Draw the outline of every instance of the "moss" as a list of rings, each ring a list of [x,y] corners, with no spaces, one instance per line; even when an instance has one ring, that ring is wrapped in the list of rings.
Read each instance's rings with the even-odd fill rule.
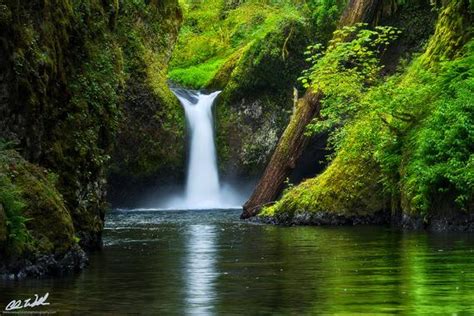
[[[265,216],[273,216],[280,213],[284,213],[292,216],[300,212],[322,212],[348,216],[357,215],[366,215],[375,213],[385,208],[387,199],[384,198],[383,189],[380,179],[381,175],[377,165],[369,159],[358,159],[345,158],[343,153],[341,152],[324,172],[320,176],[305,181],[294,188],[289,190],[277,203],[270,207],[265,208],[260,215]]]
[[[224,59],[217,59],[213,60],[210,60],[205,63],[200,64],[196,66],[191,66],[184,68],[176,68],[171,71],[168,75],[170,80],[177,84],[191,88],[198,89],[211,85],[210,81],[211,82],[216,75],[221,66],[225,61]]]
[[[245,176],[254,176],[260,173],[273,149],[289,117],[293,104],[293,86],[305,63],[303,53],[311,33],[310,27],[301,21],[290,19],[279,24],[276,28],[261,39],[252,43],[247,47],[237,52],[220,70],[211,84],[215,86],[224,86],[223,91],[216,104],[217,118],[217,146],[221,169],[229,173],[238,172]]]
[[[0,119],[0,137],[16,140],[22,154],[28,161],[54,171],[58,176],[58,186],[66,207],[70,211],[74,226],[84,246],[99,246],[106,204],[105,198],[106,174],[118,132],[135,125],[125,119],[132,117],[139,122],[143,122],[143,117],[129,115],[124,104],[132,100],[138,100],[144,93],[152,96],[150,104],[156,102],[148,117],[153,117],[157,130],[144,145],[152,144],[156,148],[161,140],[177,141],[183,134],[184,121],[179,104],[174,99],[166,84],[167,64],[181,18],[181,13],[177,1],[93,1],[8,1],[2,1],[1,9],[0,48],[0,108],[2,112]],[[146,173],[161,159],[166,156],[166,161],[179,165],[184,149],[178,147],[174,152],[164,149],[149,154],[141,147],[139,171]],[[32,183],[31,191],[37,193],[48,188]],[[141,89],[129,89],[130,83],[137,83]],[[134,155],[136,148],[123,147]],[[55,199],[49,199],[44,205],[57,203]]]
[[[0,175],[7,176],[12,185],[14,185],[19,195],[16,199],[21,199],[21,203],[25,203],[21,215],[27,219],[26,226],[28,232],[32,239],[29,241],[21,239],[22,245],[8,243],[7,253],[15,254],[19,251],[30,253],[64,253],[77,243],[74,238],[75,232],[71,216],[65,205],[62,195],[58,192],[52,179],[56,178],[50,173],[42,168],[27,162],[16,152],[12,150],[0,151]]]
[[[229,57],[227,59],[213,75],[211,79],[207,81],[205,87],[208,89],[216,90],[220,90],[224,89],[231,78],[233,71],[237,65],[240,59],[244,55],[245,47],[239,50],[238,50],[233,54]]]
[[[438,19],[435,32],[420,60],[428,66],[432,66],[440,61],[455,58],[463,46],[472,35],[472,30],[471,32],[473,16],[469,1],[465,0],[454,0],[449,2],[446,6],[442,8],[441,12]]]
[[[472,111],[468,98],[472,93],[472,42],[466,44],[466,40],[472,37],[472,30],[459,28],[472,18],[465,8],[466,2],[451,1],[440,13],[434,34],[431,38],[424,53],[417,58],[400,74],[394,74],[378,85],[365,92],[358,104],[360,112],[341,129],[341,137],[337,144],[335,154],[327,169],[316,177],[286,191],[276,204],[263,210],[262,215],[278,217],[291,216],[303,212],[321,212],[346,216],[359,215],[369,215],[390,208],[394,216],[400,211],[409,216],[425,216],[429,218],[447,212],[472,211],[473,192],[472,185],[472,140],[469,131],[473,130]]]

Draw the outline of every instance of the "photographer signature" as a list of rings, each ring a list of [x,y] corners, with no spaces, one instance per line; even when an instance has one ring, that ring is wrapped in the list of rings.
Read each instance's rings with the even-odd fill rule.
[[[43,306],[50,305],[50,303],[46,302],[48,298],[49,294],[50,293],[46,293],[44,296],[40,297],[36,293],[34,298],[29,298],[22,301],[23,300],[13,300],[5,307],[5,311],[19,310],[20,309],[27,308],[31,308],[39,306]]]

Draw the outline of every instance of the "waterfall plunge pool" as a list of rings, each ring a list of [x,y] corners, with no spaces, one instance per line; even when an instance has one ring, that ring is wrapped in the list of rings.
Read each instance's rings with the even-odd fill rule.
[[[121,315],[129,313],[177,315],[190,314],[315,314],[354,313],[451,314],[474,313],[472,298],[474,291],[474,236],[469,234],[455,234],[405,233],[381,227],[283,227],[254,224],[239,220],[240,210],[166,211],[115,211],[107,214],[103,250],[92,254],[89,267],[80,274],[39,280],[5,281],[0,283],[0,306],[4,306],[10,301],[48,292],[50,305],[46,310],[64,313]]]

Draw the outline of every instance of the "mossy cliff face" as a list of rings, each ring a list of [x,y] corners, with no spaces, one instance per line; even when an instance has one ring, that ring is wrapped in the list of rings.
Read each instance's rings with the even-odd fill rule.
[[[170,90],[167,83],[168,65],[177,36],[182,18],[180,9],[176,1],[165,1],[156,6],[146,6],[146,10],[120,18],[117,26],[124,49],[124,65],[127,76],[125,84],[124,104],[115,148],[112,154],[112,165],[109,175],[109,197],[113,204],[124,205],[136,202],[144,188],[183,178],[185,157],[185,118],[183,110],[177,99]]]
[[[1,149],[0,154],[0,253],[2,259],[0,263],[0,274],[8,273],[20,277],[60,273],[70,269],[80,269],[88,262],[84,252],[79,246],[71,215],[65,204],[63,197],[56,188],[57,176],[43,168],[28,162],[15,151]]]
[[[101,3],[87,3],[63,1],[56,3],[38,1],[26,2],[4,1],[1,6],[5,17],[2,23],[2,53],[3,85],[2,104],[2,137],[18,142],[24,157],[30,161],[52,169],[58,172],[61,189],[76,226],[85,243],[97,243],[102,224],[103,210],[103,168],[118,112],[116,106],[122,69],[119,58],[118,47],[111,44],[109,20],[114,10],[112,5],[103,7]],[[89,32],[94,27],[98,27],[97,33]]]
[[[2,182],[3,186],[2,191],[7,189],[10,185],[18,194],[18,199],[24,204],[22,212],[22,216],[31,220],[26,221],[27,228],[32,238],[27,244],[26,248],[21,250],[27,251],[32,249],[44,253],[48,253],[52,252],[63,253],[68,250],[76,243],[75,232],[70,212],[66,207],[62,196],[58,191],[54,182],[56,177],[45,169],[30,163],[25,160],[14,150],[2,150],[0,153],[0,175],[7,178],[8,184]],[[8,203],[2,201],[5,206],[2,206],[2,213],[8,207]]]
[[[293,109],[294,89],[298,77],[305,65],[303,53],[311,36],[311,31],[307,24],[296,20],[290,20],[281,23],[277,29],[267,34],[262,40],[254,42],[248,48],[237,52],[219,72],[209,85],[215,89],[224,89],[216,104],[216,120],[217,144],[220,166],[224,173],[252,176],[259,175],[266,163]]]
[[[472,90],[473,54],[472,31],[468,27],[472,22],[468,1],[457,0],[448,2],[440,9],[435,31],[422,55],[416,58],[400,73],[386,78],[378,85],[368,90],[359,102],[360,108],[358,115],[346,123],[334,157],[329,166],[323,173],[287,191],[275,205],[265,208],[261,214],[262,218],[283,223],[310,224],[324,224],[328,223],[343,224],[361,222],[397,221],[404,227],[426,227],[437,230],[448,229],[472,229],[474,192],[472,184],[472,148],[474,123],[472,119]]]
[[[66,249],[74,233],[84,248],[100,246],[106,202],[105,198],[106,176],[117,135],[125,135],[121,139],[141,139],[146,146],[153,140],[170,142],[181,137],[182,130],[178,119],[181,109],[172,97],[165,81],[166,66],[181,18],[177,1],[54,1],[18,1],[0,0],[0,138],[14,142],[21,155],[30,163],[53,171],[58,177],[55,187],[63,198],[50,200],[55,206],[50,208],[69,213],[73,226],[72,231],[63,220],[54,222],[70,237],[56,239],[64,242],[65,248],[53,243],[49,250]],[[175,151],[158,150],[155,145],[149,154],[132,146],[124,146],[121,154],[114,153],[115,163],[121,166],[137,166],[133,171],[148,173],[161,154],[166,161],[179,160],[183,152],[178,145]],[[35,196],[53,190],[49,185],[35,185],[19,182],[15,183],[25,195],[24,199],[33,201]],[[28,226],[39,232],[51,225],[51,216],[43,216],[38,213],[30,213],[32,219]],[[133,129],[145,121],[151,123],[143,129]],[[139,156],[139,165],[127,158]],[[150,135],[146,134],[151,127],[159,132]],[[145,109],[137,107],[143,101],[146,105]],[[36,201],[44,210],[49,207]],[[125,154],[128,149],[133,155]]]

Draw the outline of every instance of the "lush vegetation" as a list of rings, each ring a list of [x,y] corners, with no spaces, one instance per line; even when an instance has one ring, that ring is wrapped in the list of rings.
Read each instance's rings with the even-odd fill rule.
[[[203,1],[183,1],[184,20],[170,66],[169,78],[175,83],[193,88],[206,88],[223,90],[216,104],[217,144],[220,167],[223,174],[229,173],[255,177],[265,165],[281,133],[288,121],[293,102],[293,87],[299,85],[296,79],[307,64],[304,54],[305,47],[316,39],[326,44],[335,26],[345,2],[336,0],[290,1],[285,0],[273,1],[250,0],[246,1],[212,0]]]
[[[321,37],[325,36],[333,30],[335,22],[340,12],[342,1],[331,0],[295,1],[282,0],[276,1],[260,1],[256,0],[240,1],[216,0],[206,0],[204,1],[183,1],[182,5],[184,9],[185,21],[180,32],[179,40],[172,60],[169,76],[172,81],[188,87],[199,88],[208,86],[221,68],[234,58],[235,54],[241,55],[257,42],[266,38],[268,34],[276,31],[292,21],[298,21],[310,24],[316,29]],[[283,48],[275,52],[284,58],[288,52]]]
[[[185,22],[181,30],[177,46],[171,64],[171,69],[169,75],[170,79],[185,86],[197,88],[206,86],[216,74],[220,67],[235,53],[241,49],[245,50],[254,41],[260,40],[267,34],[279,26],[277,25],[288,19],[293,20],[299,17],[298,12],[289,2],[278,5],[257,1],[246,1],[241,4],[220,0],[209,0],[200,2],[189,1],[183,3],[184,8]]]
[[[144,174],[149,175],[168,168],[165,164],[183,165],[184,151],[184,121],[181,108],[166,84],[167,66],[181,21],[181,11],[177,1],[68,1],[0,1],[0,105],[0,137],[15,143],[15,150],[0,150],[0,250],[12,256],[15,248],[31,255],[54,253],[57,259],[76,249],[78,240],[83,248],[99,247],[105,211],[108,206],[105,196],[107,175],[120,166],[121,175],[138,178]]]
[[[382,80],[382,71],[384,66],[379,59],[402,31],[388,26],[377,26],[372,30],[367,28],[367,24],[360,23],[352,26],[347,26],[334,32],[334,39],[329,42],[327,51],[325,51],[320,43],[308,47],[306,52],[309,56],[308,61],[312,62],[313,66],[303,72],[304,76],[300,78],[305,88],[310,88],[324,93],[325,97],[321,102],[322,106],[320,113],[322,119],[316,119],[307,126],[307,135],[310,136],[315,133],[330,132],[332,143],[336,143],[343,125],[361,111],[360,100],[368,90]],[[353,39],[348,41],[347,37]]]
[[[294,99],[309,90],[321,95],[319,115],[305,128],[308,137],[318,134],[329,135],[328,147],[332,152],[322,173],[298,185],[289,185],[281,200],[263,211],[264,216],[318,211],[341,214],[367,214],[387,210],[426,218],[440,212],[471,212],[473,207],[474,151],[473,78],[472,1],[384,1],[369,23],[356,23],[342,28],[338,22],[347,0],[216,0],[114,1],[110,0],[76,1],[26,1],[4,0],[0,4],[0,137],[15,146],[0,144],[0,251],[2,255],[43,254],[66,255],[72,248],[99,247],[107,205],[106,190],[119,200],[131,200],[132,186],[139,195],[145,185],[161,181],[182,179],[185,167],[185,121],[182,109],[168,86],[168,81],[188,87],[222,90],[216,105],[217,147],[221,169],[233,175],[254,176],[261,172],[286,125],[292,127],[295,122],[288,122],[298,103]]]
[[[25,161],[8,143],[2,142],[2,147],[0,149],[0,246],[9,257],[56,252],[60,253],[69,249],[77,243],[78,239],[75,233],[71,216],[65,205],[63,197],[57,189],[58,175]]]
[[[25,203],[22,198],[19,189],[13,184],[9,178],[4,175],[0,175],[0,203],[3,209],[0,211],[4,212],[1,216],[4,221],[2,229],[3,230],[0,234],[0,242],[6,242],[8,248],[14,249],[13,251],[21,250],[21,248],[26,246],[30,237],[25,224],[27,220],[23,215],[23,210],[25,207]]]
[[[306,76],[313,80],[304,81],[314,89],[329,90],[322,103],[322,117],[308,126],[308,134],[330,129],[334,154],[328,167],[322,174],[290,190],[275,205],[264,210],[263,215],[309,211],[333,212],[340,214],[366,214],[389,208],[394,212],[402,211],[406,214],[428,218],[445,212],[471,211],[474,197],[473,172],[474,110],[472,97],[474,90],[474,43],[470,40],[469,13],[462,18],[465,2],[453,0],[441,13],[436,30],[424,53],[402,68],[392,76],[380,77],[381,70],[377,59],[362,62],[364,72],[359,71],[357,65],[347,60],[357,56],[367,56],[366,51],[356,42],[364,35],[378,30],[359,32],[355,39],[343,45],[350,50],[338,55],[337,48],[331,49],[315,63]],[[333,89],[323,84],[325,69],[330,77],[337,77],[337,86]],[[381,37],[372,35],[370,40],[364,41],[370,47],[381,47],[375,44]],[[397,34],[396,30],[377,28],[381,34]],[[332,67],[344,64],[342,72]],[[378,74],[373,81],[371,73]],[[376,54],[368,54],[370,59]]]

